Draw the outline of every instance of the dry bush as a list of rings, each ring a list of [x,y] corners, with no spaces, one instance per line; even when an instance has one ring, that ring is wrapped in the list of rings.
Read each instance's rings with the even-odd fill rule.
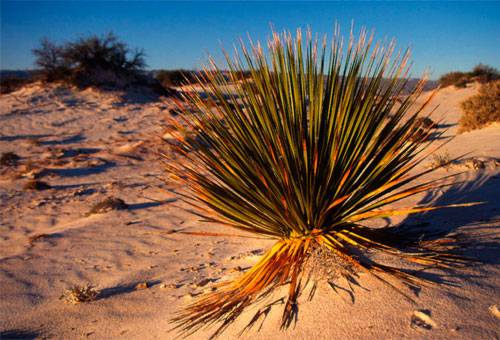
[[[4,94],[13,92],[19,89],[25,85],[32,82],[32,80],[18,77],[7,77],[3,78],[0,78],[0,94]]]
[[[164,87],[168,89],[169,88],[180,86],[194,82],[196,78],[196,75],[194,71],[184,70],[161,70],[157,72],[155,77],[160,83]]]
[[[461,104],[463,112],[459,122],[460,127],[459,129],[459,133],[481,128],[493,122],[500,122],[500,80],[484,84],[481,87],[478,94],[466,100]]]
[[[495,68],[487,65],[481,64],[477,64],[469,74],[472,80],[477,81],[480,83],[486,83],[498,80],[500,79],[500,72]]]
[[[97,297],[99,293],[92,285],[89,284],[85,286],[80,286],[76,285],[71,288],[64,291],[60,298],[67,303],[75,304],[94,301]]]
[[[438,82],[441,87],[445,87],[453,85],[458,88],[462,88],[467,86],[467,84],[474,82],[478,82],[483,84],[488,82],[495,81],[500,79],[500,72],[496,68],[483,64],[479,64],[474,67],[472,71],[468,72],[450,72],[445,74],[441,76]]]
[[[433,154],[429,165],[430,168],[435,169],[442,167],[448,170],[451,165],[452,159],[449,153],[447,152],[443,152],[445,153],[437,154]]]
[[[463,72],[450,72],[441,76],[438,81],[441,87],[445,87],[458,84],[461,85],[467,77],[467,74]],[[456,86],[459,87],[461,86]]]
[[[35,62],[41,69],[41,73],[46,81],[64,81],[80,87],[97,86],[114,86],[123,87],[140,80],[145,66],[144,52],[140,50],[131,50],[128,45],[121,41],[114,34],[110,33],[102,37],[92,36],[58,45],[46,39],[42,40],[40,47],[33,50],[35,57]]]

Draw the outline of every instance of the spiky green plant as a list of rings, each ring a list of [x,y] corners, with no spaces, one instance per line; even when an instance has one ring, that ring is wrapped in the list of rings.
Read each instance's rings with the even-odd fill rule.
[[[416,213],[435,209],[439,207],[419,206],[397,210],[383,208],[390,204],[444,184],[440,181],[413,182],[430,171],[412,172],[423,158],[430,143],[421,143],[416,137],[415,121],[430,100],[415,108],[416,100],[422,92],[424,80],[408,91],[408,52],[393,56],[394,45],[373,44],[364,31],[356,42],[352,35],[345,49],[337,27],[330,46],[324,38],[321,43],[308,32],[304,42],[299,29],[294,39],[290,33],[273,34],[266,53],[261,45],[251,43],[249,50],[242,41],[240,53],[231,58],[226,52],[228,72],[224,72],[213,63],[201,75],[197,85],[209,95],[207,100],[194,90],[184,94],[190,110],[182,102],[178,105],[185,111],[184,124],[178,124],[171,133],[179,137],[171,145],[185,156],[184,162],[167,165],[189,189],[184,197],[196,208],[196,213],[206,221],[225,225],[242,231],[275,239],[276,243],[250,270],[235,280],[220,285],[217,291],[203,295],[178,314],[173,320],[182,331],[189,333],[216,322],[222,323],[214,335],[219,334],[251,304],[280,286],[289,285],[288,295],[283,314],[282,327],[287,327],[292,322],[298,297],[305,284],[304,267],[314,247],[324,247],[350,265],[370,273],[397,289],[388,279],[393,277],[411,285],[418,285],[421,279],[409,271],[379,263],[367,258],[354,255],[359,250],[378,250],[422,265],[449,266],[462,261],[459,257],[431,248],[431,244],[424,244],[407,251],[391,241],[378,229],[370,228],[366,221],[371,219]],[[183,138],[193,132],[197,134],[196,138]],[[240,77],[246,71],[249,77]]]

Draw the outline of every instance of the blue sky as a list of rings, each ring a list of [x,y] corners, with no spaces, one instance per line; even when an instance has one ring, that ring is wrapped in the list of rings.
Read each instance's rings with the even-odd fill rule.
[[[233,2],[121,2],[65,1],[49,2],[7,1],[1,0],[1,22],[0,69],[22,69],[34,67],[31,51],[43,36],[59,42],[90,34],[101,34],[112,31],[132,47],[145,48],[149,68],[198,68],[206,59],[206,52],[217,55],[221,43],[228,48],[239,38],[250,34],[254,40],[266,40],[270,30],[270,22],[278,30],[310,26],[314,32],[322,34],[332,32],[333,23],[338,20],[344,32],[348,31],[353,19],[357,28],[361,26],[375,29],[377,38],[396,38],[399,47],[412,47],[413,75],[417,76],[429,68],[433,78],[452,70],[469,70],[477,63],[482,62],[500,68],[500,2]]]

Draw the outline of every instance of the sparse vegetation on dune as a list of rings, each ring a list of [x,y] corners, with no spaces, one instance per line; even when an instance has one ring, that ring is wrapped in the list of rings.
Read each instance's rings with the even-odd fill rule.
[[[17,90],[27,84],[31,83],[33,79],[28,79],[17,77],[12,76],[8,77],[1,77],[0,80],[0,94],[4,94],[13,92]]]
[[[476,129],[479,129],[495,122],[500,122],[500,80],[483,84],[482,83],[478,94],[466,100],[461,104],[463,112],[459,122],[460,127],[458,132],[465,132]]]
[[[170,88],[184,85],[189,83],[193,83],[196,78],[196,74],[194,71],[186,70],[160,70],[156,72],[155,78],[160,82],[160,84],[166,88]]]
[[[386,229],[370,228],[369,220],[434,210],[441,207],[415,206],[404,209],[384,208],[389,204],[428,190],[448,185],[442,180],[413,182],[433,170],[414,173],[415,168],[423,159],[431,142],[420,143],[419,115],[429,101],[411,110],[423,90],[424,80],[407,92],[408,53],[393,58],[393,46],[375,46],[363,31],[357,41],[351,37],[347,51],[342,50],[340,32],[336,31],[331,45],[321,44],[308,32],[304,43],[300,29],[294,39],[290,33],[274,34],[266,53],[259,43],[249,48],[242,44],[242,55],[233,59],[226,57],[230,73],[225,73],[213,63],[203,74],[199,87],[213,96],[207,100],[198,93],[186,93],[185,98],[195,110],[189,116],[180,103],[185,125],[176,124],[169,141],[172,147],[187,158],[188,162],[166,164],[170,171],[189,190],[182,194],[204,221],[221,224],[248,233],[277,240],[275,245],[264,254],[258,263],[237,279],[219,285],[216,291],[203,294],[172,320],[182,332],[189,333],[219,322],[214,335],[219,335],[251,304],[269,295],[278,287],[288,286],[281,323],[282,329],[290,326],[296,317],[298,298],[309,283],[307,264],[320,248],[347,266],[369,273],[407,297],[393,282],[400,281],[413,288],[430,281],[414,272],[377,262],[368,252],[379,252],[400,258],[416,265],[444,268],[462,264],[464,259],[452,253],[454,246],[451,237],[431,243],[418,238],[409,243],[402,241],[412,235],[388,234]],[[228,95],[223,89],[231,82],[240,81],[235,94]],[[198,133],[197,139],[175,138],[184,134],[185,127]],[[256,313],[249,326],[269,311],[269,305]],[[231,106],[237,97],[243,106]],[[248,77],[237,76],[246,71],[250,72]],[[356,282],[348,271],[347,277]],[[211,235],[209,231],[197,233]]]
[[[102,37],[92,36],[58,45],[44,38],[39,47],[33,50],[37,65],[41,70],[41,74],[46,81],[64,81],[80,87],[97,86],[114,86],[123,87],[141,80],[145,65],[144,52],[140,50],[131,50],[128,45],[121,41],[111,33]]]
[[[498,80],[500,79],[500,73],[497,69],[487,65],[479,64],[474,67],[472,71],[468,72],[460,72],[456,71],[447,73],[441,76],[438,82],[441,87],[445,87],[453,85],[458,88],[466,87],[468,83],[478,82],[482,84]]]

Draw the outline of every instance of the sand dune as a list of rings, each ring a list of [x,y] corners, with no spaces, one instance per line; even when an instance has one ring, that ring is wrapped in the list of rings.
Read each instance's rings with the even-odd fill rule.
[[[37,83],[10,94],[0,96],[0,153],[13,152],[21,157],[17,165],[0,167],[0,338],[101,339],[174,339],[169,320],[174,312],[200,292],[231,275],[236,275],[253,263],[271,243],[255,239],[185,236],[175,231],[199,229],[200,224],[174,193],[175,185],[165,176],[158,151],[166,151],[161,139],[173,104],[167,97],[157,100],[94,90],[77,91],[54,86],[47,87]],[[404,217],[391,221],[422,225],[422,232],[445,231],[460,234],[466,254],[479,258],[482,262],[447,278],[453,283],[424,288],[416,293],[416,304],[407,301],[379,282],[362,273],[352,296],[346,282],[339,282],[346,290],[336,294],[326,285],[320,286],[312,302],[302,297],[297,325],[283,332],[279,332],[280,306],[270,313],[260,332],[254,329],[242,334],[241,339],[401,339],[494,339],[500,337],[499,319],[494,306],[500,304],[499,236],[500,212],[500,178],[497,161],[500,157],[500,125],[459,135],[436,152],[454,157],[467,153],[466,160],[447,169],[439,169],[433,176],[462,171],[464,184],[439,192],[415,197],[413,202],[433,200],[442,203],[487,201],[480,206],[433,212],[412,218]],[[464,89],[445,88],[434,98],[433,105],[439,105],[432,118],[440,122],[439,129],[448,129],[444,136],[455,136],[460,113],[459,103],[478,91],[475,85]],[[91,283],[101,292],[96,301],[74,305],[65,303],[58,297],[70,286]],[[235,339],[255,312],[250,311],[228,329],[221,338]],[[122,198],[127,208],[105,211],[91,208],[109,197]],[[43,181],[51,187],[41,191],[24,189],[29,180]],[[206,339],[211,334],[210,329],[193,335],[191,339]],[[486,165],[479,170],[470,165],[474,158]],[[216,226],[205,226],[217,231],[224,230]]]

